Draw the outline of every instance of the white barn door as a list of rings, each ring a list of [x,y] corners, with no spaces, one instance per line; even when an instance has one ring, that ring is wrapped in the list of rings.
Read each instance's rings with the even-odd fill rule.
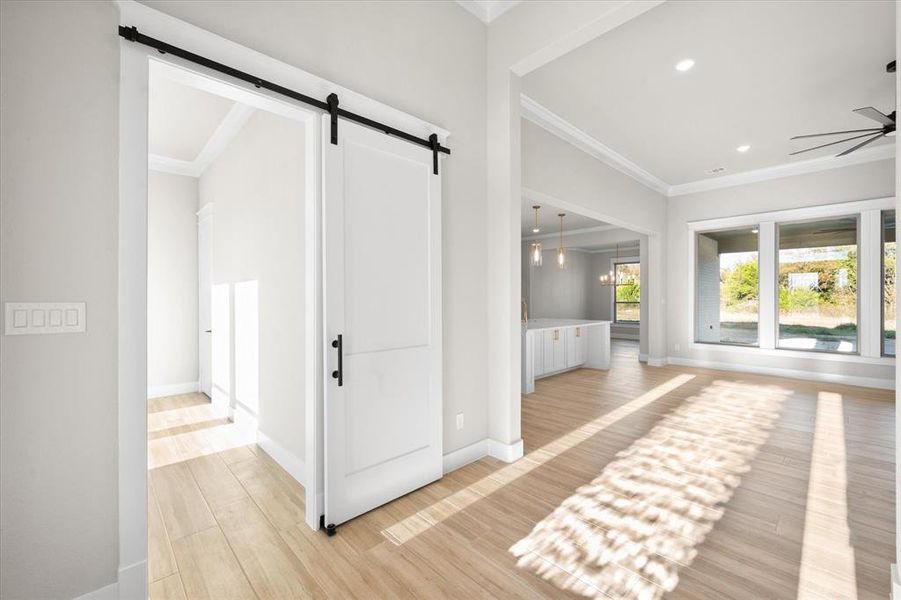
[[[325,523],[337,525],[442,477],[441,238],[441,177],[432,173],[432,154],[428,149],[343,120],[338,127],[338,145],[331,144],[327,134],[323,136],[324,275],[326,368],[324,408]],[[329,115],[324,116],[322,132],[329,132]]]

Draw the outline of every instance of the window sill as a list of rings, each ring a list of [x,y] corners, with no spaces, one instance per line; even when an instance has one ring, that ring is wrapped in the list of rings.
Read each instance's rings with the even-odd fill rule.
[[[640,323],[634,322],[619,322],[613,321],[612,326],[624,328],[628,328],[637,329],[640,327]]]
[[[787,358],[794,358],[832,362],[839,362],[855,364],[865,364],[891,366],[895,365],[895,357],[886,356],[876,357],[868,357],[857,354],[842,354],[826,352],[782,349],[775,348],[769,349],[754,347],[736,346],[723,344],[691,342],[688,348],[693,351],[711,351],[763,356],[771,356]]]

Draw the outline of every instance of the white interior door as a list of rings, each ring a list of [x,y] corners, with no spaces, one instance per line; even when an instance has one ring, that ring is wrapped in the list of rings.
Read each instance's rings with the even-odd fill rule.
[[[442,477],[441,239],[441,177],[432,173],[432,154],[426,149],[346,121],[340,121],[337,146],[323,135],[324,260],[326,373],[324,410],[325,522],[336,525]],[[329,132],[328,115],[324,116],[322,131]],[[341,335],[341,348],[332,346]]]
[[[211,313],[212,301],[211,285],[212,239],[212,205],[208,204],[198,214],[198,291],[199,305],[198,309],[199,339],[199,370],[200,390],[209,397],[212,397],[212,364],[211,341],[212,319]]]

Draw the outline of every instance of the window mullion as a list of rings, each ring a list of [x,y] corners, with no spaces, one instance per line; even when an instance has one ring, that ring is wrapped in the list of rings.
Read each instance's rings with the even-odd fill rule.
[[[778,324],[777,319],[777,308],[778,304],[777,285],[778,270],[777,265],[777,249],[776,228],[773,221],[759,223],[759,252],[758,256],[759,282],[759,348],[764,349],[774,349],[776,344]]]
[[[881,217],[881,210],[866,210],[861,212],[859,229],[858,254],[858,279],[857,283],[859,344],[861,357],[881,357],[882,284],[881,259],[882,252]]]

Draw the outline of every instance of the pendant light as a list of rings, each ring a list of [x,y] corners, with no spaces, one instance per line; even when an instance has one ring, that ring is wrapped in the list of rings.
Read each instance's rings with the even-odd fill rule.
[[[542,247],[539,241],[535,240],[530,244],[529,258],[530,266],[534,267],[538,267],[542,266]],[[532,207],[535,212],[535,223],[532,232],[537,234],[540,230],[539,223],[539,217],[540,205],[533,205]]]
[[[529,255],[530,265],[534,267],[538,267],[542,266],[542,248],[541,243],[537,241],[533,241],[530,248]]]
[[[563,223],[563,218],[565,217],[565,213],[559,213],[558,215],[560,218],[560,241],[559,246],[557,250],[557,264],[559,268],[564,269],[566,268],[566,254],[564,246],[563,237],[564,228]]]
[[[603,286],[611,286],[615,285],[615,276],[613,268],[609,272],[601,275],[599,277],[600,284]],[[613,263],[615,265],[618,259],[618,244],[616,244],[616,248],[615,257]]]

